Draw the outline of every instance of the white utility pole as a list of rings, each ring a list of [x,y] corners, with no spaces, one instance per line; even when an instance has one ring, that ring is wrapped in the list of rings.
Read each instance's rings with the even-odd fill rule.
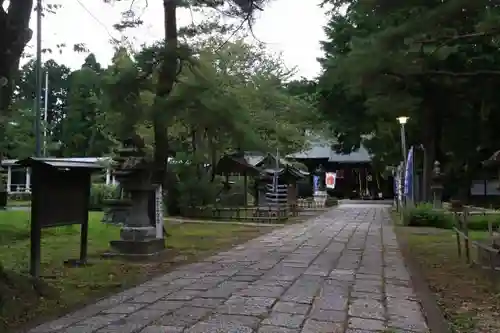
[[[48,122],[48,99],[49,93],[48,95],[49,89],[49,75],[48,70],[46,70],[45,75],[45,88],[44,109],[44,118],[43,139],[43,156],[46,157],[47,155],[47,138],[48,130],[47,132]]]

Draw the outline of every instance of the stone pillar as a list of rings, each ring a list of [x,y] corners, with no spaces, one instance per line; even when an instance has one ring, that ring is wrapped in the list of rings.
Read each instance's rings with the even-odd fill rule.
[[[12,177],[12,167],[10,166],[8,166],[7,171],[7,182],[6,189],[7,193],[11,194]]]
[[[111,185],[111,168],[109,167],[107,167],[106,172],[106,185]]]
[[[31,186],[31,172],[30,168],[26,168],[26,175],[25,188],[25,192],[30,192]]]
[[[164,230],[164,214],[163,199],[163,195],[162,186],[158,185],[155,192],[155,211],[156,233],[156,238],[159,239],[163,239],[164,237],[163,228]]]

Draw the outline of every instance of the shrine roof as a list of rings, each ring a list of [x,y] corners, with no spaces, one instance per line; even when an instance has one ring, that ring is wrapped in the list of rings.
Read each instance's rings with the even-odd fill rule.
[[[337,153],[332,147],[334,143],[327,140],[321,139],[314,139],[316,140],[311,140],[309,149],[299,152],[287,155],[286,157],[300,160],[301,159],[323,159],[329,162],[344,163],[368,163],[372,160],[370,155],[367,149],[362,146],[358,149],[348,154]]]

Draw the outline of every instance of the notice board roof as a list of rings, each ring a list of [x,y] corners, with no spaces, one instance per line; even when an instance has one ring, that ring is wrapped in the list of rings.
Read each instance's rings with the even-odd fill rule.
[[[97,161],[74,160],[69,158],[38,158],[33,157],[17,161],[16,164],[27,167],[32,167],[36,165],[44,165],[56,168],[83,169],[93,169],[91,170],[103,169],[105,166]]]

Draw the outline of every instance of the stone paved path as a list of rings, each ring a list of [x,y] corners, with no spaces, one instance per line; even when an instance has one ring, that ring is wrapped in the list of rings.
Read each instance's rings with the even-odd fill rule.
[[[426,332],[427,328],[418,302],[409,281],[409,276],[398,248],[393,230],[389,225],[389,214],[386,206],[354,205],[341,206],[303,224],[287,226],[200,262],[182,267],[175,271],[109,298],[62,318],[34,329],[30,333],[52,332],[63,333],[178,333],[223,333],[344,333],[381,332]]]

